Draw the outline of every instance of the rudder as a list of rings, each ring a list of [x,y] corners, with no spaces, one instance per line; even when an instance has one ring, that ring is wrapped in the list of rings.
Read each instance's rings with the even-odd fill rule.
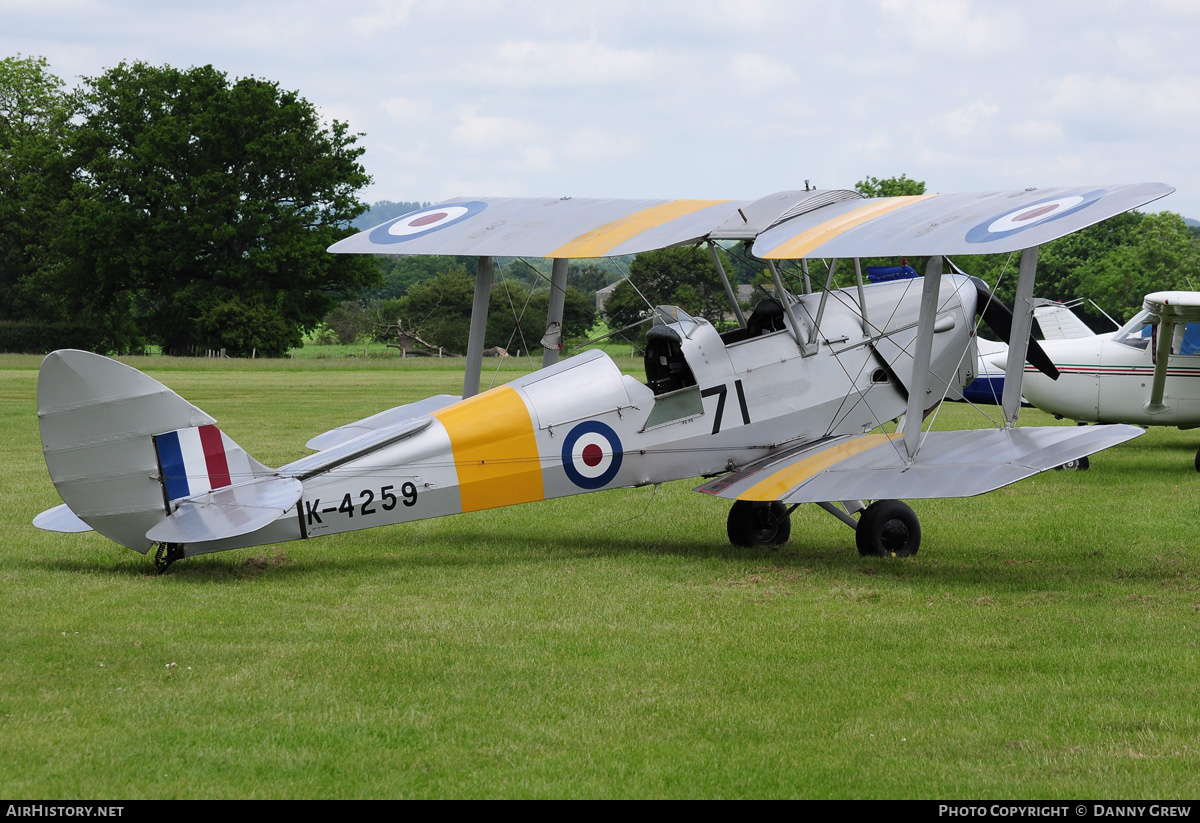
[[[38,415],[44,453],[51,478],[63,500],[75,515],[102,535],[144,554],[155,544],[145,534],[167,517],[171,500],[272,473],[270,469],[255,460],[215,427],[216,420],[149,376],[109,358],[83,351],[61,350],[48,354],[40,369],[38,387]]]

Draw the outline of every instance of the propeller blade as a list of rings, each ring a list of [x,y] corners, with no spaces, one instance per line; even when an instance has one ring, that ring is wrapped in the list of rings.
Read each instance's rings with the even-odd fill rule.
[[[976,287],[981,314],[984,322],[995,335],[1006,342],[1010,338],[1013,320],[1012,312],[1002,303],[994,298],[990,290],[984,281],[976,277],[970,277]],[[1026,356],[1027,361],[1041,372],[1053,380],[1058,380],[1059,372],[1053,362],[1031,334],[1029,338]]]

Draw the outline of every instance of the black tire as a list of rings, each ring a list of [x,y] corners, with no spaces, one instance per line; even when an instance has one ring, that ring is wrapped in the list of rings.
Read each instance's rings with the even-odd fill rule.
[[[1090,462],[1089,457],[1085,456],[1075,460],[1069,461],[1059,466],[1055,466],[1055,470],[1064,470],[1085,471],[1090,468]],[[1200,454],[1197,458],[1200,459]]]
[[[1197,472],[1200,472],[1200,450],[1198,450],[1196,455],[1195,462],[1195,467]]]
[[[730,510],[727,521],[727,534],[732,545],[747,547],[784,545],[790,537],[790,514],[786,506],[781,502],[756,502],[739,500],[734,502]]]
[[[919,550],[921,535],[919,521],[914,511],[906,504],[897,500],[877,500],[865,509],[859,518],[856,530],[856,545],[861,556],[906,557],[915,555]]]

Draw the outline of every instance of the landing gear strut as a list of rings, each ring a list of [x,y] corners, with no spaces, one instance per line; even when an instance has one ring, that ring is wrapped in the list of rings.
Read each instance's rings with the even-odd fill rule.
[[[744,547],[767,546],[775,546],[785,544],[790,536],[790,511],[781,501],[763,502],[738,500],[733,503],[727,519],[727,531],[730,542],[735,545]]]
[[[163,575],[172,563],[186,556],[183,544],[171,543],[159,543],[155,554],[154,561],[157,575]]]
[[[907,557],[916,554],[920,546],[921,532],[918,519],[914,511],[906,504],[898,500],[877,500],[867,507],[859,517],[855,533],[857,549],[862,556]]]

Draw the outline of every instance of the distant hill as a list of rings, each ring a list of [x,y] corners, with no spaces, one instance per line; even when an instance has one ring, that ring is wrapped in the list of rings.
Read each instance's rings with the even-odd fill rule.
[[[1184,217],[1185,224],[1191,227],[1200,227],[1200,220]]]
[[[430,202],[401,202],[382,200],[373,204],[368,211],[351,222],[352,227],[359,230],[364,230],[376,226],[393,218],[412,211],[429,206]]]

